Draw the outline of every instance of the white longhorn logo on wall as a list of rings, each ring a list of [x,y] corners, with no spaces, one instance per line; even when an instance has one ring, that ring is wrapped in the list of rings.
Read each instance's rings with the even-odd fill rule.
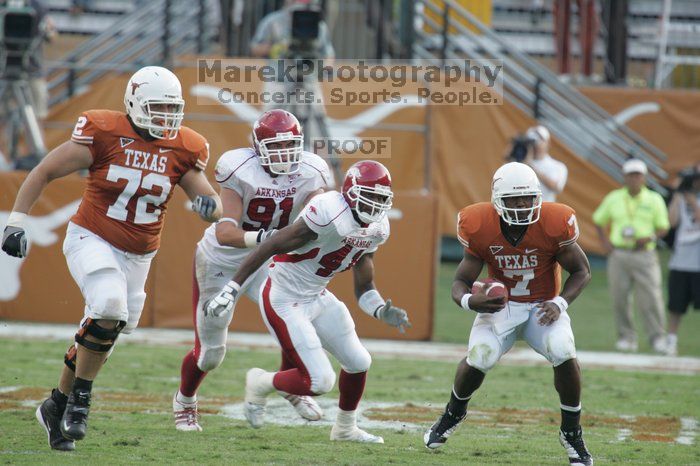
[[[76,200],[44,216],[28,216],[25,222],[25,228],[30,246],[35,245],[46,247],[56,243],[59,237],[55,230],[66,223],[77,210],[81,200]],[[18,296],[21,288],[20,271],[22,265],[26,258],[21,259],[10,256],[4,252],[0,252],[0,301],[12,301]],[[0,211],[0,225],[4,228],[10,213],[6,211]]]

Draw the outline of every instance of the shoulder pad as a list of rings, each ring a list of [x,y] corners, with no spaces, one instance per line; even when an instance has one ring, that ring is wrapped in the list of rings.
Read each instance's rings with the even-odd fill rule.
[[[243,148],[226,151],[218,160],[215,169],[215,178],[218,183],[222,183],[226,181],[235,174],[238,174],[248,166],[253,166],[252,162],[256,162],[257,155],[251,148]]]
[[[181,139],[183,148],[188,152],[197,154],[205,148],[207,144],[207,139],[199,133],[185,126],[181,126],[179,132],[180,139]]]
[[[125,123],[128,127],[129,123],[125,113],[111,110],[97,109],[99,110],[89,110],[83,113],[91,123],[101,131],[106,132],[112,131],[121,123]]]

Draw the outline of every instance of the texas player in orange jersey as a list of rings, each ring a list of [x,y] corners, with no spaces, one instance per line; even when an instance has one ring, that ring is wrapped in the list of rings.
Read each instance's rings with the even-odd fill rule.
[[[492,202],[475,204],[464,208],[458,216],[458,236],[465,249],[464,257],[457,270],[452,289],[452,299],[463,308],[477,312],[470,335],[467,356],[458,366],[450,399],[443,414],[424,436],[426,447],[433,449],[443,445],[465,416],[469,399],[482,383],[486,374],[513,345],[517,338],[522,338],[554,366],[554,386],[559,394],[562,420],[559,438],[568,455],[571,464],[592,465],[592,459],[583,441],[580,423],[580,398],[581,386],[580,371],[567,306],[579,295],[590,279],[590,268],[587,258],[577,243],[579,232],[574,210],[562,204],[542,202],[542,195],[537,175],[528,165],[515,162],[501,166],[494,174],[492,185]],[[472,286],[486,262],[490,276],[505,284],[510,298],[486,296],[485,287],[471,295]],[[560,267],[570,274],[560,292]]]
[[[92,384],[120,333],[129,333],[137,326],[146,296],[144,286],[151,261],[158,248],[167,204],[173,193],[173,186],[179,184],[193,202],[193,208],[205,221],[214,222],[220,217],[221,201],[203,173],[209,157],[208,143],[199,133],[181,125],[184,106],[180,82],[174,74],[165,68],[150,66],[137,71],[128,82],[125,93],[126,114],[107,110],[86,111],[79,117],[70,140],[57,147],[29,174],[20,189],[3,237],[2,249],[13,256],[25,257],[27,248],[23,220],[49,181],[83,169],[90,170],[80,208],[69,223],[63,249],[70,271],[85,299],[85,313],[73,345],[69,347],[58,386],[37,410],[36,416],[47,432],[51,449],[74,450],[74,441],[85,437]]]

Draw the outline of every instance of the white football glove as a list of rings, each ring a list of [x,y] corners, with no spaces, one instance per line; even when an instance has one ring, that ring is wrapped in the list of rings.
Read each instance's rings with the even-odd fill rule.
[[[233,281],[229,281],[219,293],[205,304],[204,309],[204,314],[206,318],[214,319],[223,321],[224,320],[228,321],[229,316],[233,313],[233,309],[240,290],[240,285]]]
[[[405,333],[405,328],[410,328],[411,324],[408,318],[406,311],[400,308],[393,306],[392,305],[391,299],[388,299],[384,305],[378,308],[375,312],[376,318],[390,325],[398,328],[401,333]]]

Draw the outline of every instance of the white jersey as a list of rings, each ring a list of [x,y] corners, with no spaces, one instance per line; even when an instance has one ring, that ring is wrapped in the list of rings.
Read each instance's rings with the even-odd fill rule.
[[[243,209],[239,227],[247,231],[281,229],[293,221],[304,207],[304,203],[310,194],[322,188],[328,190],[332,180],[328,166],[322,158],[310,152],[303,152],[300,161],[300,168],[295,174],[271,176],[259,162],[259,157],[252,148],[243,148],[225,152],[218,160],[215,173],[216,180],[222,189],[231,189],[241,196],[243,203]],[[216,224],[212,224],[206,230],[198,245],[204,253],[207,260],[217,265],[237,268],[252,250],[247,248],[236,248],[219,244],[215,232]]]
[[[366,253],[372,253],[388,239],[390,231],[389,221],[386,217],[381,221],[362,227],[355,219],[349,206],[340,192],[330,191],[313,198],[299,216],[319,237],[293,252],[275,256],[269,270],[269,275],[276,289],[291,296],[310,297],[319,295],[325,288],[333,276],[350,268]]]

